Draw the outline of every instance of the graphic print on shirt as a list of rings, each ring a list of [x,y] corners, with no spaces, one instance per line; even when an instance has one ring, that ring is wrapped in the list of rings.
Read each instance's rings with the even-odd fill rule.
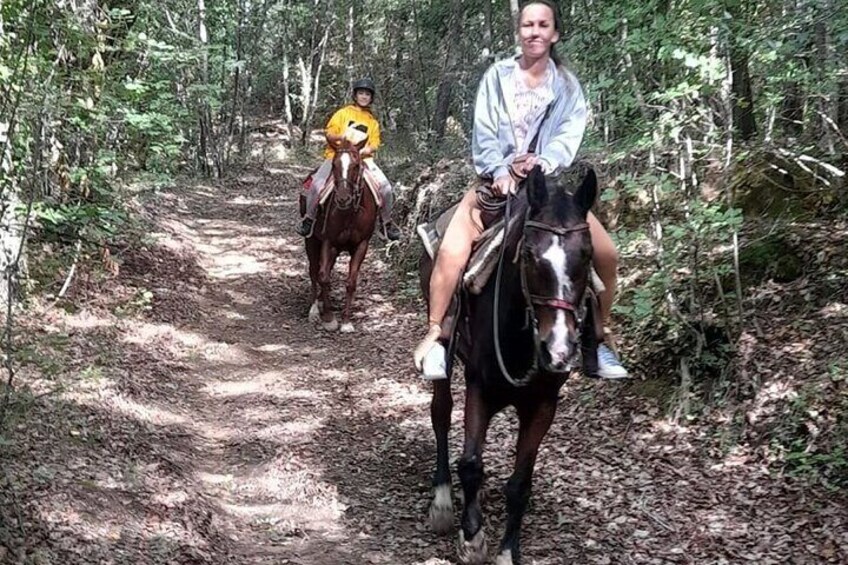
[[[360,123],[353,120],[349,120],[347,125],[348,129],[352,128],[358,130],[367,135],[368,133],[368,128],[366,124]]]

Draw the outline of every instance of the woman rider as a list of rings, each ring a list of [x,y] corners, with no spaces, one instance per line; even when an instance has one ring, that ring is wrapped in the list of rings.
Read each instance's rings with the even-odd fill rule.
[[[546,174],[552,174],[571,165],[579,147],[586,127],[587,111],[582,89],[576,77],[563,66],[553,49],[562,32],[562,24],[555,4],[548,0],[530,0],[521,6],[518,23],[521,55],[494,63],[484,75],[479,87],[476,101],[472,139],[473,160],[476,172],[482,181],[490,183],[493,194],[502,197],[516,193],[517,185],[511,170],[521,179],[536,165],[540,165]],[[430,281],[429,331],[415,351],[415,364],[420,371],[423,366],[444,366],[445,349],[438,341],[442,323],[462,273],[470,256],[473,242],[484,230],[475,188],[464,194],[439,247]],[[618,255],[612,239],[591,211],[588,218],[593,247],[593,265],[606,288],[599,296],[602,319],[608,325],[616,284]],[[628,374],[611,348],[602,343],[598,350],[598,376],[612,379],[627,378]],[[538,132],[538,145],[536,153],[528,155],[528,147]],[[429,378],[445,377],[443,373]]]

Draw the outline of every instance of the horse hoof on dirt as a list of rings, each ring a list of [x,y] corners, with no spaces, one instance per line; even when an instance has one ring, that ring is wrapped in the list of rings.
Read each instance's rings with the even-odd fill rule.
[[[308,319],[310,323],[317,323],[320,318],[320,311],[317,300],[311,306],[308,315]]]
[[[332,332],[336,331],[340,328],[338,322],[334,317],[331,321],[327,322],[322,322],[322,327],[325,331]]]
[[[429,511],[429,517],[431,526],[434,532],[440,535],[446,534],[450,532],[453,526],[453,509],[450,485],[446,484],[435,487],[434,492],[434,497],[431,503]]]
[[[464,536],[464,532],[460,529],[458,548],[458,561],[464,565],[482,565],[486,562],[487,556],[487,547],[482,526],[470,541],[465,541]]]
[[[507,549],[502,552],[497,556],[495,561],[495,565],[515,565],[513,560],[511,551]]]
[[[340,329],[341,333],[354,333],[355,329],[353,324],[349,322],[346,322],[341,325]]]

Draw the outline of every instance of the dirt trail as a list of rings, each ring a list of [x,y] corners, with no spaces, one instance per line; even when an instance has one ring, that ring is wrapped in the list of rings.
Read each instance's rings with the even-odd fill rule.
[[[67,374],[93,373],[69,384],[60,399],[40,398],[32,409],[44,422],[22,431],[11,478],[35,496],[26,506],[28,555],[33,563],[176,563],[299,564],[303,565],[453,563],[453,539],[435,537],[425,525],[433,451],[426,386],[411,373],[409,354],[422,325],[419,312],[399,299],[380,244],[368,253],[355,307],[357,334],[324,333],[307,323],[308,287],[302,241],[295,235],[297,179],[305,171],[273,159],[262,169],[216,186],[198,184],[167,192],[156,201],[157,232],[146,249],[128,254],[117,294],[136,287],[150,289],[150,309],[130,312],[84,307],[73,314],[50,313],[45,340],[62,340],[68,351]],[[745,451],[718,452],[698,428],[673,426],[661,416],[656,399],[639,395],[638,387],[573,380],[563,392],[560,412],[541,452],[523,539],[525,563],[838,563],[848,559],[848,518],[841,502],[810,496],[748,463]],[[501,531],[503,503],[500,487],[507,476],[514,438],[512,414],[499,417],[490,433],[487,455],[487,533],[492,547]],[[453,457],[460,443],[461,412],[454,411]],[[456,407],[462,406],[460,380],[455,381]],[[0,555],[15,563],[12,551]]]

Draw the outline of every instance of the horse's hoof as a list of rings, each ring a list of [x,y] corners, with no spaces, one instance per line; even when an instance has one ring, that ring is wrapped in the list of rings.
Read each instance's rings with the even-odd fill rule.
[[[512,557],[512,552],[508,549],[506,549],[497,556],[495,561],[495,565],[515,565]]]
[[[341,333],[354,333],[355,329],[353,324],[349,322],[346,322],[341,325],[340,329]]]
[[[450,532],[453,527],[453,508],[451,494],[451,488],[449,484],[442,484],[434,488],[434,497],[431,503],[429,511],[429,517],[431,526],[434,532],[440,535],[444,535]]]
[[[334,317],[331,321],[322,323],[322,327],[325,331],[332,332],[337,331],[339,327],[338,321]]]
[[[320,311],[319,306],[316,300],[311,306],[308,315],[308,319],[310,323],[317,323],[320,319]]]
[[[470,541],[465,541],[464,536],[464,532],[460,529],[458,547],[458,560],[464,565],[482,565],[486,562],[487,554],[487,547],[482,526]]]

